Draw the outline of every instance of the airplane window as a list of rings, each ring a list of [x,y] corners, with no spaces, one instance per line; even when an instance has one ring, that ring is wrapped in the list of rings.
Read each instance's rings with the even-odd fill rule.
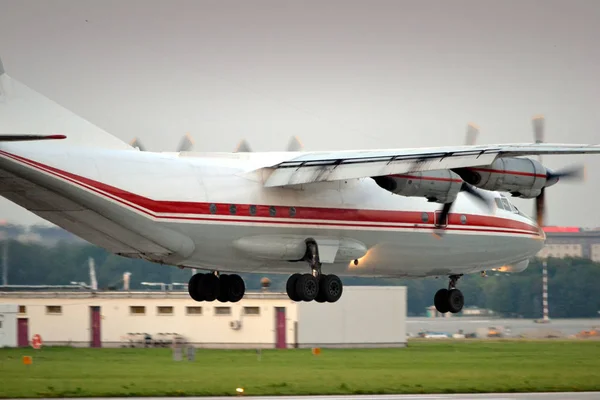
[[[210,206],[210,212],[211,214],[215,214],[217,212],[217,208],[215,204],[213,203],[211,203]]]
[[[462,224],[466,224],[467,220],[467,217],[465,215],[461,215],[460,220]]]
[[[276,214],[276,208],[273,206],[272,205],[269,209],[270,216],[275,216]]]
[[[230,214],[236,214],[236,206],[235,204],[231,204],[229,208]]]
[[[255,215],[256,213],[256,205],[250,205],[249,210],[249,211],[251,215]]]
[[[427,223],[429,219],[428,214],[427,212],[423,212],[421,217],[422,221],[422,222]]]
[[[507,199],[503,197],[501,200],[504,206],[504,209],[508,211],[512,210],[511,209],[510,204]]]
[[[294,207],[290,207],[289,212],[290,217],[294,217],[296,214],[296,209]]]

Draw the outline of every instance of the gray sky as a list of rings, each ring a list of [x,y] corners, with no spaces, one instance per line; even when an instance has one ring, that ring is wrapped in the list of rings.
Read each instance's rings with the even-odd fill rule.
[[[255,150],[283,150],[291,134],[300,136],[307,150],[428,146],[462,144],[467,123],[474,120],[481,128],[480,143],[532,142],[531,117],[542,112],[546,117],[546,142],[600,143],[600,86],[597,73],[600,61],[600,2],[595,0],[415,1],[293,1],[278,0],[250,1],[56,0],[52,1],[0,0],[0,55],[9,74],[127,142],[137,135],[150,150],[174,150],[185,131],[193,134],[196,150],[231,151],[244,136]],[[596,206],[600,183],[600,156],[557,156],[544,158],[545,165],[555,168],[584,161],[588,168],[586,183],[561,183],[548,190],[548,224],[600,226],[600,211]],[[0,203],[0,219],[28,223],[41,220],[3,199]],[[526,212],[533,210],[533,200],[514,202]]]

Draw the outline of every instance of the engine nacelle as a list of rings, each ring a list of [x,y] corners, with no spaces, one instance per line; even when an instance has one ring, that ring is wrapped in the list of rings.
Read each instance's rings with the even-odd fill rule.
[[[463,181],[457,174],[449,170],[415,172],[414,173],[375,177],[374,179],[379,186],[395,194],[410,197],[426,197],[430,202],[447,203],[455,200],[461,188]]]
[[[498,158],[491,165],[479,167],[460,168],[454,170],[464,181],[472,185],[485,190],[506,192],[510,192],[513,196],[527,198],[535,198],[541,193],[541,189],[556,183],[547,179],[547,170],[542,164],[535,160],[526,158]]]

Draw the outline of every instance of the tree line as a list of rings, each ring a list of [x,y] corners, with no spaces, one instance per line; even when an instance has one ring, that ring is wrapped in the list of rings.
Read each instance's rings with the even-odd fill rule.
[[[66,285],[72,281],[89,283],[88,258],[93,257],[99,289],[110,290],[121,290],[123,273],[130,272],[130,290],[146,290],[151,288],[142,286],[140,282],[186,283],[191,275],[191,271],[113,255],[98,247],[84,243],[61,242],[50,247],[39,244],[8,240],[0,243],[3,247],[7,244],[7,251],[0,251],[0,266],[4,265],[6,259],[8,283],[12,285]],[[459,280],[459,287],[465,295],[465,307],[478,307],[488,309],[507,317],[542,318],[542,267],[540,259],[533,259],[527,269],[520,273],[504,273],[488,271],[488,277],[482,277],[478,274],[466,275]],[[586,259],[548,259],[549,314],[551,318],[582,318],[599,317],[600,303],[598,288],[600,281],[600,264]],[[433,304],[433,296],[438,289],[447,286],[448,278],[394,279],[343,277],[344,285],[401,285],[407,287],[408,316],[421,316],[426,314],[426,309]],[[271,282],[270,291],[285,291],[286,274],[240,274],[246,280],[247,290],[260,290],[262,277],[268,277]]]

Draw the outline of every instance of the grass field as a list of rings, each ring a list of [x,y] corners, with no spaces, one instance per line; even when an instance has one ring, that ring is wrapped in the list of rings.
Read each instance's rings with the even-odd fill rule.
[[[236,387],[244,387],[246,395],[305,394],[440,393],[510,392],[527,391],[600,391],[600,341],[457,341],[429,342],[411,341],[405,349],[323,349],[321,355],[313,356],[310,350],[263,350],[260,362],[255,351],[229,350],[197,350],[195,361],[173,361],[171,349],[74,349],[70,348],[16,349],[0,349],[0,397],[164,396],[235,395]],[[32,365],[24,365],[21,358],[26,355],[34,356]]]

